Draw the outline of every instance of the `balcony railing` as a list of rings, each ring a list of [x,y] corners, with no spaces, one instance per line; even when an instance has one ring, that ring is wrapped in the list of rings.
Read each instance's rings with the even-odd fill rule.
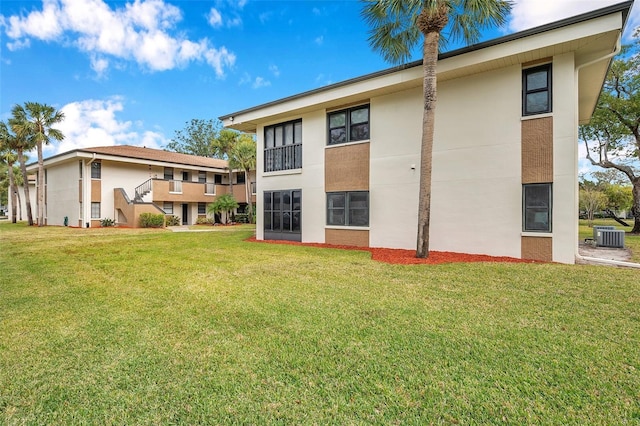
[[[172,180],[170,181],[169,182],[169,192],[172,193],[182,193],[182,181]]]
[[[265,172],[278,171],[302,168],[302,144],[296,144],[294,145],[288,145],[265,149],[264,154],[264,168]]]

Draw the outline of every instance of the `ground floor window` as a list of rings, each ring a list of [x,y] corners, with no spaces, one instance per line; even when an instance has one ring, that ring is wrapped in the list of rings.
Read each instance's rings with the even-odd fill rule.
[[[279,239],[301,241],[301,190],[283,190],[279,191],[264,191],[264,219],[263,223],[265,239]]]
[[[101,203],[99,202],[92,202],[91,205],[91,218],[94,219],[99,219],[101,216]]]
[[[198,214],[201,215],[206,215],[206,203],[204,203],[200,202],[199,204],[198,202]]]
[[[523,231],[530,232],[552,232],[552,227],[551,219],[552,217],[552,183],[542,183],[540,184],[527,184],[523,185]]]
[[[164,202],[163,206],[163,210],[165,214],[173,214],[173,203],[171,202]]]
[[[350,192],[335,192],[327,193],[327,225],[340,226],[369,226],[369,191],[352,191]]]

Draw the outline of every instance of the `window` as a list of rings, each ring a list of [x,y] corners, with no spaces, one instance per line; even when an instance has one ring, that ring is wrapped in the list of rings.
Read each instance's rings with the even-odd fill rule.
[[[542,66],[527,69],[523,70],[523,116],[532,115],[551,112],[551,64],[547,64]]]
[[[165,167],[164,170],[164,180],[172,180],[174,175],[174,173],[173,168],[167,167]]]
[[[201,183],[206,183],[206,172],[204,171],[199,171],[198,174],[198,182]]]
[[[541,184],[529,184],[523,185],[523,231],[532,232],[551,232],[552,228],[551,224],[552,202],[552,185],[549,183]]]
[[[94,219],[99,219],[101,216],[101,206],[100,202],[92,202],[91,205],[91,218]]]
[[[245,182],[245,173],[243,172],[238,172],[236,175],[237,184],[244,184]]]
[[[265,238],[276,239],[283,239],[278,236],[274,236],[274,233],[295,233],[300,234],[301,230],[301,190],[285,190],[281,191],[274,191],[264,192],[264,224]]]
[[[84,166],[82,161],[79,161],[79,178],[81,179],[83,176],[83,172]]]
[[[265,127],[264,132],[264,168],[265,172],[295,169],[302,168],[302,120],[293,121]]]
[[[95,161],[91,163],[91,178],[94,179],[101,179],[101,162],[97,161]]]
[[[219,185],[222,184],[222,175],[216,174],[214,176],[214,183]]]
[[[361,105],[354,108],[328,113],[328,145],[332,145],[349,142],[369,139],[369,105]]]
[[[198,215],[206,215],[206,203],[200,202],[198,204]]]
[[[339,192],[327,193],[327,225],[342,226],[369,226],[369,192],[365,191],[356,191],[354,192]]]
[[[165,214],[173,214],[173,203],[171,202],[164,202],[163,206],[163,210]]]

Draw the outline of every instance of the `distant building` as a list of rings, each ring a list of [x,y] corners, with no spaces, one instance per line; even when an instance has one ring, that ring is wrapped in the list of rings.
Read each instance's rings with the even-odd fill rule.
[[[92,227],[99,226],[102,219],[112,219],[119,225],[137,228],[139,215],[144,212],[161,213],[180,217],[183,224],[194,224],[199,217],[206,217],[207,205],[216,200],[217,196],[230,192],[228,161],[147,148],[122,145],[79,149],[44,159],[45,175],[45,218],[47,225],[65,225],[65,220],[69,226]],[[245,185],[251,185],[255,193],[255,175],[253,171],[247,179],[243,171],[232,170],[234,199],[242,206],[247,204]],[[36,220],[36,179],[30,180],[33,215]],[[30,164],[27,169],[31,173],[37,173],[37,164]],[[23,220],[27,211],[23,209]]]
[[[438,66],[438,94],[434,148],[431,217],[431,249],[574,263],[578,244],[578,124],[590,121],[612,57],[616,53],[632,2],[628,2],[440,55]],[[378,247],[414,249],[416,244],[423,100],[421,61],[320,88],[220,117],[225,126],[258,135],[257,177],[259,190],[257,209],[257,238]]]

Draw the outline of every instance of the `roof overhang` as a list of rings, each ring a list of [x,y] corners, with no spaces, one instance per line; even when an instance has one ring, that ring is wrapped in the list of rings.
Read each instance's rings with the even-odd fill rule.
[[[439,55],[437,74],[438,81],[445,81],[573,52],[579,81],[579,121],[583,123],[589,120],[595,108],[612,56],[617,50],[627,17],[633,1],[629,1],[560,21]],[[220,117],[223,125],[241,131],[255,133],[259,124],[291,117],[292,113],[299,116],[322,107],[328,109],[382,95],[422,86],[422,60],[405,65],[370,74],[296,95]]]

